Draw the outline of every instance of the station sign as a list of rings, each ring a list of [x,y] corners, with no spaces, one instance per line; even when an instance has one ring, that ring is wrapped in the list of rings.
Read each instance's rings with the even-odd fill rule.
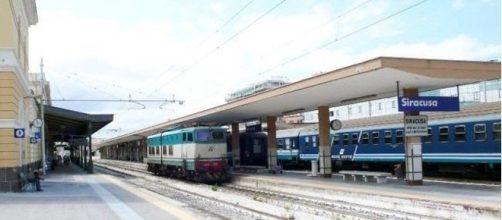
[[[420,115],[412,116],[406,115],[404,118],[404,128],[405,136],[427,136],[428,134],[428,116],[426,115]]]
[[[41,132],[34,132],[34,136],[37,140],[41,139]]]
[[[25,138],[25,129],[23,128],[15,128],[14,131],[14,137],[17,138]]]
[[[398,110],[401,112],[409,112],[430,111],[460,111],[459,97],[449,97],[429,96],[426,97],[398,97]]]

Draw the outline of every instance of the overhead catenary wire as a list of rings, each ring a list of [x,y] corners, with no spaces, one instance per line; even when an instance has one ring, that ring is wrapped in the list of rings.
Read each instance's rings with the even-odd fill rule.
[[[177,74],[165,83],[160,86],[154,90],[151,94],[156,92],[165,86],[171,83],[177,79],[181,76],[185,74],[190,70],[196,66],[208,57],[217,51],[222,47],[230,42],[245,31],[247,30],[254,25],[259,21],[276,9],[281,5],[288,0],[282,0],[276,4],[243,28],[225,40],[210,51],[198,59],[188,67],[184,68]]]
[[[240,81],[233,85],[238,85],[249,81],[249,79],[265,74],[280,67],[283,67],[290,63],[303,58],[311,54],[316,51],[324,48],[349,37],[360,32],[380,23],[418,6],[428,1],[429,0],[422,0],[391,14],[377,20],[354,30],[338,38],[336,38],[308,51],[282,62],[281,63],[263,71],[261,71],[254,75],[245,79]],[[219,90],[208,95],[203,97],[203,99],[214,95],[223,92],[223,90]],[[346,16],[347,12],[355,11],[352,8],[344,13]],[[361,3],[354,8],[359,8],[363,5]],[[369,1],[363,2],[363,4],[369,2]],[[227,88],[227,86],[224,87]]]

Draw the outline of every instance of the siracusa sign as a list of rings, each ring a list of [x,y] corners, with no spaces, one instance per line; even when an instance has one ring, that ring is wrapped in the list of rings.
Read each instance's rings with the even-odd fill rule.
[[[460,111],[459,102],[459,97],[447,97],[429,96],[426,97],[398,97],[398,110],[401,112],[407,112],[430,111]]]

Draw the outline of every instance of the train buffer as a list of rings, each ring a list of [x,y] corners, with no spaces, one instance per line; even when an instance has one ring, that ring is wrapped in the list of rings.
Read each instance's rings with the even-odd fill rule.
[[[370,178],[376,179],[377,184],[378,183],[383,183],[387,182],[387,177],[389,177],[393,175],[391,173],[383,172],[373,172],[367,171],[347,170],[343,170],[338,173],[343,175],[343,179],[344,181],[350,178],[355,182],[356,181],[362,177],[365,183],[366,181],[367,183]]]

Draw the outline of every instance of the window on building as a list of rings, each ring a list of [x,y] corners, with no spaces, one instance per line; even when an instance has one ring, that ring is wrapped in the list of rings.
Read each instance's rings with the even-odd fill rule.
[[[432,143],[432,128],[429,127],[427,130],[428,134],[427,136],[422,137],[422,141],[425,143]]]
[[[353,133],[352,136],[352,145],[356,145],[358,142],[358,135],[359,137],[358,133]]]
[[[392,108],[396,108],[396,101],[394,99],[392,102]]]
[[[403,144],[404,142],[404,134],[403,130],[396,130],[396,144]]]
[[[362,113],[362,106],[358,106],[358,113]]]
[[[455,128],[455,140],[458,142],[464,142],[466,139],[465,129],[465,125],[456,125]]]
[[[169,145],[169,155],[172,156],[173,154],[173,145]]]
[[[379,143],[379,132],[377,131],[373,131],[372,134],[372,144],[374,145],[378,145]]]
[[[336,116],[340,116],[340,112],[337,108],[336,112]]]
[[[378,103],[378,110],[382,110],[382,103]]]
[[[442,142],[448,142],[449,140],[449,128],[447,127],[440,127],[439,130],[439,141]]]
[[[474,140],[478,141],[482,141],[486,140],[486,125],[484,124],[475,124],[474,127]]]
[[[350,107],[348,107],[348,115],[351,115],[352,111],[352,108]]]
[[[388,130],[387,130],[385,131],[384,132],[384,143],[387,144],[392,144],[392,131]]]
[[[347,134],[343,134],[343,144],[344,146],[348,146],[349,144],[349,135]]]
[[[363,132],[362,135],[361,140],[362,144],[369,144],[369,133],[367,132]]]
[[[334,115],[334,113],[332,109],[329,113],[330,117],[333,117]]]
[[[501,140],[501,124],[499,121],[498,123],[494,123],[493,126],[493,140]]]

